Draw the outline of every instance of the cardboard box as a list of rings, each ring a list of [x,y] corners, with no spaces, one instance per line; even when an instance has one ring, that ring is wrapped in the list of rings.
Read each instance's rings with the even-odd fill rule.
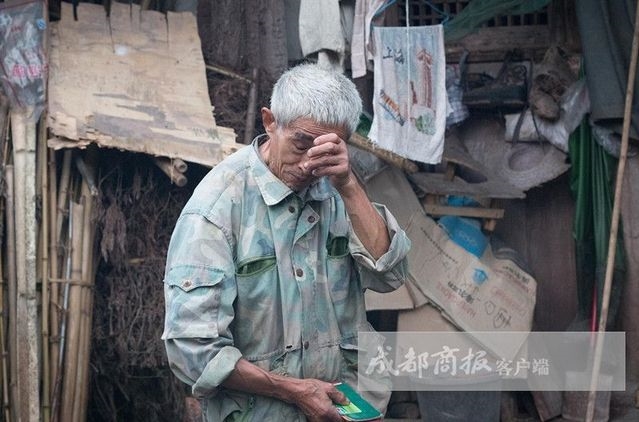
[[[465,331],[473,332],[490,331],[488,332],[514,331],[523,333],[520,344],[510,344],[492,343],[493,336],[487,336],[479,341],[499,354],[505,356],[514,354],[526,338],[526,334],[531,330],[536,297],[536,281],[512,260],[496,256],[491,247],[486,248],[483,255],[479,258],[470,253],[450,239],[448,235],[434,220],[418,212],[414,215],[406,230],[409,238],[413,242],[409,258],[411,264],[410,268],[411,284],[446,314],[456,326]]]

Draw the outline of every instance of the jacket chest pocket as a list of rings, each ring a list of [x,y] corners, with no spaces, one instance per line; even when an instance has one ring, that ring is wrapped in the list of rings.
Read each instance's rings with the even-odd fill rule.
[[[249,350],[253,353],[264,353],[272,347],[271,343],[255,333],[261,333],[265,336],[277,332],[281,305],[279,295],[277,261],[275,256],[263,256],[241,261],[236,267],[235,279],[237,288],[237,296],[234,305],[235,316],[234,321],[234,339],[237,347],[245,352]]]

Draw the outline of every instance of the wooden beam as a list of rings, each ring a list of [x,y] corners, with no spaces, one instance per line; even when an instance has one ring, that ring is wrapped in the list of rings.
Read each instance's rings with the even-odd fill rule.
[[[549,27],[545,25],[533,25],[529,26],[501,27],[482,28],[456,42],[446,43],[446,63],[457,63],[464,51],[469,51],[468,62],[499,62],[503,61],[505,53],[516,49],[531,55],[528,60],[541,60],[551,41],[551,32]]]
[[[419,169],[415,163],[392,152],[377,147],[367,138],[357,133],[353,133],[351,137],[347,142],[349,144],[369,152],[388,163],[400,168],[408,173],[416,173]]]
[[[504,213],[504,209],[469,207],[460,207],[440,205],[436,204],[424,203],[423,208],[427,214],[440,216],[445,215],[452,215],[464,217],[470,217],[490,219],[499,219],[503,217]]]

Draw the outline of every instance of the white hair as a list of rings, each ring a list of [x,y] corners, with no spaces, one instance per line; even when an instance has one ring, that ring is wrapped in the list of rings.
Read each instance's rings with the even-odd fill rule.
[[[344,75],[338,72],[325,69],[315,64],[303,64],[292,68],[283,73],[274,86],[271,98],[270,107],[278,126],[284,127],[300,118],[309,118],[319,124],[345,127],[351,135],[357,128],[362,110],[362,102],[354,83]]]

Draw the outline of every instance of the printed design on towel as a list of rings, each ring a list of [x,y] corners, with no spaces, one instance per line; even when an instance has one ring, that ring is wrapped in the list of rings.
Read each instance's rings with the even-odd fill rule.
[[[395,101],[387,95],[383,89],[379,93],[380,100],[380,104],[383,108],[390,116],[392,118],[398,123],[403,126],[405,122],[405,118],[402,115],[398,105],[396,101]]]
[[[443,32],[441,25],[404,28],[405,27],[374,27],[375,59],[374,86],[374,118],[369,137],[380,147],[394,152],[402,156],[434,165],[440,161],[443,147],[447,106],[447,96],[445,86],[445,54],[443,44]]]

